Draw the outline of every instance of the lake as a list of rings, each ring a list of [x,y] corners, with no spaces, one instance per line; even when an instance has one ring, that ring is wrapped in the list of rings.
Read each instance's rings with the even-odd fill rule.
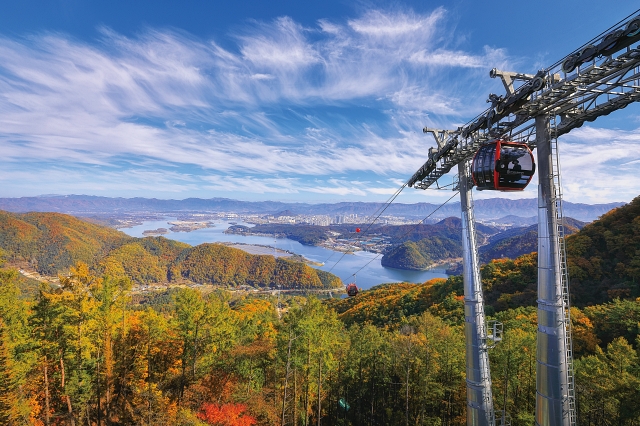
[[[436,268],[426,271],[409,271],[383,267],[380,262],[382,256],[374,253],[359,251],[349,255],[320,247],[303,245],[298,242],[285,238],[278,238],[258,236],[247,236],[223,233],[231,224],[227,221],[215,221],[215,227],[200,229],[189,232],[168,232],[164,237],[186,243],[194,246],[204,243],[227,242],[270,246],[298,254],[312,261],[325,264],[315,267],[332,273],[340,277],[345,284],[354,281],[353,274],[357,273],[355,281],[359,288],[366,289],[382,283],[401,282],[421,283],[434,278],[448,278],[444,267]],[[144,237],[143,231],[161,228],[170,229],[169,221],[175,220],[173,217],[162,220],[145,222],[141,225],[120,230],[134,237]],[[252,227],[253,225],[238,221],[237,224]]]

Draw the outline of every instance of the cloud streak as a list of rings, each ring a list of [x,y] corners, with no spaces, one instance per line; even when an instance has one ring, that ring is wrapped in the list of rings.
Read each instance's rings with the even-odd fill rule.
[[[190,194],[224,192],[251,194],[287,194],[366,197],[393,193],[395,183],[407,179],[424,161],[428,142],[414,130],[435,122],[449,128],[485,107],[486,85],[469,85],[494,66],[502,66],[511,60],[504,50],[485,47],[480,53],[450,47],[443,36],[451,31],[446,10],[441,8],[429,13],[372,11],[345,21],[322,20],[307,28],[285,16],[270,22],[251,22],[229,37],[234,43],[224,48],[215,40],[198,39],[183,31],[150,29],[131,39],[104,27],[100,39],[90,43],[56,33],[38,34],[20,38],[0,37],[0,140],[4,165],[0,180],[7,182],[14,176],[22,176],[25,182],[47,181],[47,192],[81,192],[126,190],[132,194],[154,190]],[[632,160],[621,168],[638,167]],[[28,193],[27,184],[15,185]]]

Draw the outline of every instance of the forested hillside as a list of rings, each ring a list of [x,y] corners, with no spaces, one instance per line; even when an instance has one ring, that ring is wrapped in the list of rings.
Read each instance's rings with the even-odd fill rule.
[[[234,296],[222,291],[204,295],[190,288],[173,288],[169,296],[143,306],[132,302],[130,280],[95,276],[80,263],[57,289],[44,285],[33,299],[20,298],[22,280],[15,270],[0,268],[0,423],[10,424],[213,425],[281,425],[283,417],[286,424],[384,425],[433,424],[462,426],[466,424],[465,357],[463,300],[458,294],[459,277],[420,284],[385,285],[351,299],[323,304],[314,298],[257,299]],[[640,301],[617,301],[572,310],[579,423],[588,426],[615,424],[631,426],[640,421],[638,359]],[[504,323],[504,340],[490,351],[495,407],[508,409],[513,426],[532,425],[535,402],[535,355],[536,313],[534,307],[501,310],[492,317]]]
[[[461,222],[459,218],[450,217],[432,225],[419,225],[383,226],[375,231],[390,236],[396,245],[384,253],[381,262],[383,266],[401,269],[420,270],[433,266],[436,262],[452,258],[457,258],[462,255],[461,240]],[[481,224],[477,224],[477,234],[481,238],[498,233],[497,229]]]
[[[20,293],[25,281],[14,269],[0,267],[0,423],[46,425],[63,424],[248,425],[315,424],[348,425],[381,424],[390,426],[412,424],[463,426],[466,422],[464,307],[461,276],[419,284],[388,284],[360,293],[356,298],[328,300],[325,304],[312,297],[251,298],[220,290],[206,294],[190,288],[174,288],[153,298],[133,297],[129,278],[102,276],[80,263],[54,288],[44,284],[34,296]],[[571,267],[587,273],[572,283],[572,323],[578,420],[586,426],[616,425],[633,426],[640,423],[640,300],[637,296],[638,198],[567,239]],[[509,413],[512,426],[528,426],[533,423],[536,397],[536,255],[530,254],[513,259],[494,260],[482,268],[488,319],[504,323],[504,339],[489,351],[495,405]],[[208,245],[190,248],[155,239],[129,241],[111,256],[116,265],[127,252],[156,254],[160,260],[135,270],[126,262],[122,270],[153,275],[155,266],[167,265],[172,274],[186,276],[180,265],[207,281],[222,277],[238,280],[248,277],[248,270],[261,271],[270,259],[235,262],[241,257],[227,247]],[[300,279],[307,271],[299,266],[289,271]],[[222,266],[207,263],[211,257],[223,258]]]
[[[330,288],[342,285],[337,277],[327,283],[322,281],[317,270],[299,262],[290,261],[285,258],[275,258],[269,255],[252,255],[237,249],[218,244],[202,244],[186,252],[184,260],[177,263],[172,273],[180,274],[194,282],[218,284],[232,283],[236,285],[249,285],[257,287],[273,287],[280,286],[299,289],[312,288]]]
[[[522,255],[537,251],[537,224],[522,228],[514,228],[491,237],[489,243],[479,248],[480,261],[485,264],[494,259],[499,259],[504,257],[513,259]],[[571,235],[577,232],[585,226],[585,223],[569,217],[564,219],[564,225],[565,235]]]
[[[634,298],[640,296],[640,197],[636,197],[632,202],[609,212],[596,221],[586,226],[578,233],[567,239],[567,249],[572,287],[578,292],[577,302],[586,304],[591,303],[598,303],[618,297],[623,298]]]
[[[334,288],[342,285],[340,279],[332,274],[317,270],[299,262],[268,256],[252,255],[241,250],[218,244],[205,244],[195,247],[161,237],[134,238],[110,228],[92,224],[67,215],[55,213],[40,213],[16,214],[0,212],[0,249],[4,250],[8,260],[17,265],[27,265],[42,274],[52,276],[68,273],[70,267],[78,262],[86,263],[93,273],[131,280],[134,284],[145,285],[156,283],[192,283],[232,287],[250,285],[255,287],[293,289]]]
[[[96,269],[100,272],[112,276],[125,276],[140,284],[146,284],[171,281],[171,274],[176,268],[177,259],[192,248],[187,244],[160,237],[147,237],[141,239],[137,239],[111,251],[107,256],[100,261]]]
[[[55,275],[59,271],[64,271],[79,261],[89,264],[94,264],[112,250],[132,240],[132,238],[121,232],[109,228],[91,224],[68,215],[53,213],[37,213],[15,214],[0,211],[0,247],[6,251],[10,260],[23,261],[28,263],[40,273],[48,275]]]
[[[433,235],[433,236],[421,239],[416,242],[410,241],[406,241],[386,252],[381,259],[382,266],[411,270],[422,270],[433,266],[436,262],[448,259],[460,257],[462,253],[460,241],[460,238],[455,239],[439,235]]]
[[[432,266],[434,261],[430,255],[417,244],[411,241],[407,241],[387,252],[381,259],[381,266],[410,270],[422,270]]]
[[[337,312],[340,318],[348,326],[356,324],[370,323],[382,327],[405,322],[407,318],[428,312],[441,313],[441,318],[458,324],[464,317],[461,302],[459,281],[457,277],[448,279],[434,279],[422,284],[416,284],[406,283],[381,285],[364,292],[356,298],[338,299],[332,299],[326,302],[331,308]]]

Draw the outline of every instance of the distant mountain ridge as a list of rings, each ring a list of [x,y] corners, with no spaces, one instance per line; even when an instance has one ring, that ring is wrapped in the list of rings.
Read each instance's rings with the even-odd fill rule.
[[[56,212],[79,215],[144,212],[154,213],[169,212],[192,212],[199,211],[274,214],[286,211],[296,214],[344,215],[353,214],[368,216],[376,212],[384,204],[373,202],[348,202],[315,204],[303,203],[289,203],[273,201],[250,202],[223,198],[213,198],[209,199],[191,198],[180,200],[166,200],[151,198],[118,198],[78,195],[52,195],[48,196],[12,198],[0,198],[0,209],[16,213],[27,212]],[[488,220],[511,216],[526,218],[537,215],[537,199],[526,199],[514,200],[499,198],[475,200],[475,215],[477,219]],[[582,221],[591,222],[611,210],[625,204],[621,202],[589,205],[580,203],[564,202],[564,214]],[[393,203],[386,209],[385,214],[423,219],[441,205],[432,203],[417,203],[411,204]],[[453,216],[460,217],[460,202],[453,202],[439,208],[432,218],[437,220]]]

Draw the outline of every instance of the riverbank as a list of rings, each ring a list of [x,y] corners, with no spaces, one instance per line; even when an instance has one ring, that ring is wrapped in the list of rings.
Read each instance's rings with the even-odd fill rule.
[[[305,263],[318,269],[333,273],[346,282],[357,271],[358,288],[366,289],[382,283],[400,282],[422,283],[434,278],[447,278],[446,270],[436,267],[427,271],[411,271],[382,267],[379,254],[361,250],[347,254],[323,247],[304,245],[288,238],[278,238],[274,243],[274,236],[239,235],[225,232],[232,223],[225,221],[217,221],[215,227],[195,230],[191,232],[168,233],[164,237],[186,243],[195,246],[203,243],[234,244],[246,244],[267,247],[275,246],[281,250],[300,255]],[[162,227],[167,227],[167,222],[176,219],[167,219],[146,222],[142,225],[123,230],[128,234],[135,237],[142,237],[143,230],[156,229]],[[236,222],[240,225],[249,225],[242,222]]]
[[[463,258],[449,258],[434,262],[425,268],[419,269],[412,269],[412,270],[424,272],[430,271],[436,269],[443,269],[448,270],[457,265],[461,264]],[[408,269],[401,269],[404,270],[410,270]],[[393,269],[398,269],[397,267]]]
[[[279,249],[271,246],[259,244],[233,243],[221,243],[230,247],[242,250],[250,254],[259,255],[268,255],[276,257],[285,257],[291,260],[302,262],[310,266],[322,266],[323,264],[306,258],[303,256],[288,250]]]

